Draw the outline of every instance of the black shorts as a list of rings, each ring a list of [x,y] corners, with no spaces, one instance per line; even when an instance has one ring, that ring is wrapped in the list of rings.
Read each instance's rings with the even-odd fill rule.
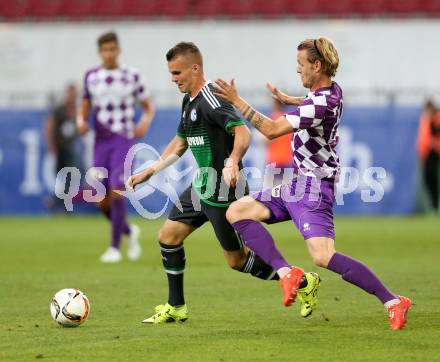
[[[184,223],[196,227],[202,226],[205,222],[209,221],[213,227],[216,236],[224,250],[231,251],[239,250],[244,247],[244,243],[239,235],[230,224],[226,218],[226,213],[227,207],[218,207],[209,205],[198,199],[194,203],[200,205],[199,211],[196,210],[191,199],[191,191],[192,187],[190,186],[178,197],[182,207],[182,213],[175,204],[168,217],[170,220]],[[194,197],[197,194],[193,191]]]

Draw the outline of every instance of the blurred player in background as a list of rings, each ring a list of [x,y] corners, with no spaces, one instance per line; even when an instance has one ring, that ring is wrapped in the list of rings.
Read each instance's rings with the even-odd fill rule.
[[[274,165],[278,169],[280,169],[279,172],[274,175],[274,181],[272,185],[267,185],[270,187],[280,184],[282,181],[284,173],[284,169],[292,167],[292,155],[291,148],[292,134],[286,134],[271,140],[268,140],[266,154],[266,161],[268,165]],[[286,113],[283,108],[283,103],[279,99],[274,97],[273,100],[273,107],[272,111],[270,115],[271,119],[277,119]],[[262,135],[266,141],[268,139]]]
[[[78,90],[75,84],[67,84],[62,102],[55,107],[46,120],[44,132],[49,152],[53,154],[55,158],[55,168],[56,174],[65,167],[76,167],[75,152],[75,142],[77,135],[75,124],[75,120],[77,111],[77,106]],[[53,199],[48,201],[47,205],[50,210],[55,211],[64,210],[64,205],[62,200],[54,196]],[[64,185],[55,184],[55,188],[62,188],[63,193],[70,188],[70,173]]]
[[[432,101],[428,101],[425,105],[420,119],[417,143],[417,147],[422,166],[423,178],[429,197],[431,205],[435,210],[439,211],[439,186],[440,152],[440,114]]]
[[[233,104],[253,126],[270,139],[294,132],[292,151],[294,160],[293,166],[296,176],[291,182],[260,193],[254,199],[248,196],[245,200],[235,201],[228,210],[227,218],[244,239],[247,245],[259,255],[278,272],[284,292],[284,303],[287,307],[294,301],[297,294],[301,300],[309,300],[310,296],[297,292],[304,272],[301,268],[289,265],[276,247],[274,241],[261,222],[271,223],[292,220],[303,236],[314,263],[341,275],[343,279],[376,296],[388,310],[391,329],[401,329],[405,325],[407,312],[411,306],[411,300],[405,297],[400,297],[389,291],[369,268],[357,260],[336,251],[334,245],[333,205],[335,200],[334,185],[338,178],[340,168],[336,148],[338,141],[338,127],[342,113],[342,91],[339,85],[332,81],[339,64],[338,52],[331,41],[325,38],[303,40],[298,46],[298,71],[304,87],[311,90],[306,98],[289,97],[269,85],[274,95],[298,106],[296,110],[273,120],[256,111],[238,95],[233,79],[230,84],[220,79],[216,82],[218,87],[217,94]]]
[[[98,52],[103,64],[87,71],[84,80],[84,93],[77,121],[78,132],[83,136],[88,130],[88,118],[91,111],[93,117],[95,132],[94,159],[94,167],[100,167],[108,170],[108,175],[102,174],[97,175],[106,186],[107,193],[104,199],[98,206],[110,221],[112,230],[112,237],[110,246],[100,258],[103,263],[119,262],[122,258],[120,250],[121,235],[128,235],[128,250],[127,255],[130,260],[136,260],[140,257],[141,249],[139,242],[139,228],[135,225],[127,225],[127,206],[122,196],[112,191],[124,189],[124,161],[128,151],[132,145],[133,138],[140,138],[144,136],[149,128],[155,112],[153,104],[137,70],[117,62],[120,52],[119,42],[116,33],[108,32],[98,38]],[[138,124],[134,124],[135,107],[138,101],[144,111]]]
[[[152,317],[145,319],[144,323],[158,324],[177,321],[185,321],[188,317],[187,307],[184,300],[183,279],[185,264],[184,240],[194,231],[209,220],[223,249],[225,258],[231,268],[265,280],[278,279],[274,270],[252,251],[245,247],[241,239],[226,219],[226,210],[230,203],[236,199],[235,188],[239,179],[239,173],[242,167],[242,159],[250,143],[250,132],[232,105],[217,98],[213,93],[213,84],[205,80],[202,55],[194,43],[181,42],[169,50],[166,56],[172,80],[185,95],[183,99],[181,120],[177,130],[177,134],[168,145],[161,157],[156,163],[142,172],[131,176],[126,185],[131,192],[135,186],[150,179],[153,175],[176,161],[190,147],[199,167],[191,186],[180,195],[181,212],[175,205],[158,236],[164,266],[168,277],[169,295],[167,304],[156,306],[156,312]],[[203,172],[208,168],[216,172],[210,173]]]

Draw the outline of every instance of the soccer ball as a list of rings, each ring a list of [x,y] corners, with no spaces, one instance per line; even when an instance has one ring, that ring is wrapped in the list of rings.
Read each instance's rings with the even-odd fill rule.
[[[55,294],[50,304],[50,310],[53,320],[65,327],[73,327],[78,326],[86,320],[89,314],[90,308],[89,300],[84,293],[77,289],[67,288],[59,291]]]

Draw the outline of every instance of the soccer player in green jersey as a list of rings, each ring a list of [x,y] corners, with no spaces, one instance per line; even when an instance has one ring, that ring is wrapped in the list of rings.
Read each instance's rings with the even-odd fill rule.
[[[213,93],[213,84],[205,79],[203,69],[203,60],[201,52],[195,44],[187,42],[181,42],[168,51],[166,57],[172,80],[184,94],[181,117],[176,136],[170,142],[159,160],[143,171],[130,177],[127,182],[127,188],[133,192],[135,186],[150,179],[153,175],[176,161],[190,147],[199,167],[191,186],[182,193],[179,199],[182,206],[182,211],[175,206],[159,232],[158,236],[164,267],[168,276],[169,296],[167,304],[157,306],[154,314],[142,322],[157,324],[179,321],[184,321],[189,317],[184,298],[183,285],[183,276],[185,264],[184,240],[195,230],[208,221],[212,224],[215,233],[224,251],[224,255],[230,267],[241,272],[248,273],[262,279],[278,279],[274,270],[252,251],[245,247],[244,242],[228,222],[225,215],[228,205],[235,200],[235,187],[241,186],[246,193],[246,181],[238,178],[242,167],[241,161],[250,143],[250,132],[232,105],[216,97]],[[309,283],[311,288],[317,288],[317,283]],[[309,273],[312,280],[315,276]]]

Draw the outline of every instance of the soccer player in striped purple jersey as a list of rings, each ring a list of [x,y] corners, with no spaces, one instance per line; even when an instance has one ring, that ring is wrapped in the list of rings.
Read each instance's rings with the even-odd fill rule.
[[[127,255],[130,260],[136,260],[140,257],[141,249],[139,242],[139,228],[135,225],[127,225],[127,207],[124,199],[113,190],[124,189],[124,160],[135,138],[143,137],[148,130],[155,113],[153,104],[145,87],[141,82],[139,72],[133,68],[118,63],[118,58],[120,51],[117,35],[113,32],[108,32],[98,37],[98,51],[102,61],[101,65],[86,72],[84,80],[84,93],[77,122],[77,127],[80,134],[85,134],[89,129],[87,119],[92,111],[95,133],[94,156],[94,166],[106,169],[108,174],[96,174],[106,186],[106,197],[98,205],[112,225],[112,237],[110,246],[101,257],[101,262],[119,262],[122,258],[120,251],[121,235],[128,235],[128,248]],[[143,109],[143,115],[138,123],[134,124],[135,107],[138,102]]]
[[[339,64],[339,56],[334,44],[326,38],[303,40],[297,47],[298,73],[304,86],[310,90],[306,98],[291,97],[268,84],[274,96],[285,103],[298,106],[295,110],[275,120],[270,119],[254,109],[238,95],[233,79],[229,84],[221,79],[216,81],[217,89],[216,94],[233,104],[253,126],[270,139],[289,133],[294,133],[292,142],[293,162],[293,178],[291,182],[259,193],[252,197],[248,196],[231,204],[227,212],[227,218],[244,239],[247,246],[278,272],[284,295],[284,303],[287,307],[294,301],[297,294],[302,303],[312,310],[316,304],[316,290],[310,295],[302,291],[303,270],[288,263],[277,248],[271,236],[260,222],[275,223],[291,219],[303,236],[311,256],[316,265],[330,270],[341,275],[344,280],[376,296],[388,310],[391,330],[404,328],[407,313],[411,305],[411,300],[395,294],[388,290],[374,273],[365,265],[357,260],[336,251],[334,244],[333,206],[335,199],[334,186],[339,174],[339,161],[336,152],[336,146],[338,142],[338,127],[342,113],[342,91],[339,85],[332,80]]]

